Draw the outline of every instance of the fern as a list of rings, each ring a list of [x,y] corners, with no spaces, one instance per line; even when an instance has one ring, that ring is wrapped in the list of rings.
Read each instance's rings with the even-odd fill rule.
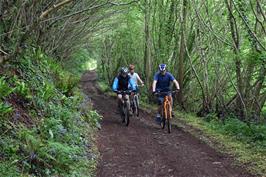
[[[8,114],[9,112],[10,114],[13,110],[13,108],[7,104],[0,101],[0,117],[2,117]]]
[[[13,92],[13,89],[8,86],[7,82],[6,82],[4,77],[0,77],[0,99],[6,97]]]

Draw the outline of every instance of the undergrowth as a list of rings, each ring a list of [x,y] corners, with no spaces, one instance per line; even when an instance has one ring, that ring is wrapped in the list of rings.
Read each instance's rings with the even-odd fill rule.
[[[203,119],[197,117],[186,113],[176,112],[176,116],[187,124],[192,126],[202,131],[203,134],[216,142],[216,147],[218,144],[218,148],[225,153],[232,154],[237,160],[241,164],[246,164],[250,172],[257,174],[262,175],[266,173],[266,126],[262,124],[248,124],[241,121],[233,117],[228,117],[223,121],[219,120],[216,116],[210,115]]]
[[[95,161],[96,155],[92,152],[93,146],[92,138],[89,138],[100,117],[96,112],[89,109],[89,104],[82,92],[76,87],[79,80],[79,75],[68,72],[58,63],[44,54],[41,50],[32,48],[27,50],[21,57],[19,63],[10,66],[3,76],[0,76],[0,131],[1,135],[0,144],[0,160],[0,176],[26,176],[30,175],[39,176],[92,176],[96,165]]]

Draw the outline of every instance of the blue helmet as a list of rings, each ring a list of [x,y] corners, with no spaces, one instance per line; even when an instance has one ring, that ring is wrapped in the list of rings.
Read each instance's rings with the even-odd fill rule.
[[[160,64],[159,67],[159,71],[165,71],[166,69],[166,64]]]

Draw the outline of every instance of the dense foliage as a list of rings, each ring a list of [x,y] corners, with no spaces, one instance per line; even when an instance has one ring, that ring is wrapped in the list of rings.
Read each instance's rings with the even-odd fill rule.
[[[0,130],[1,134],[0,147],[0,176],[16,176],[20,173],[25,174],[33,174],[41,176],[60,175],[84,176],[90,175],[94,165],[91,150],[91,142],[86,137],[97,122],[98,117],[97,113],[81,108],[86,98],[77,88],[78,79],[80,75],[88,66],[94,67],[93,58],[97,60],[99,74],[102,78],[101,87],[108,91],[103,82],[110,85],[120,66],[132,64],[136,64],[136,70],[145,81],[146,88],[142,89],[143,97],[147,102],[151,100],[150,89],[153,73],[157,71],[158,64],[163,62],[168,65],[168,70],[174,74],[180,84],[181,90],[179,94],[175,99],[178,108],[205,117],[207,127],[235,137],[242,142],[265,149],[266,95],[265,79],[266,75],[266,1],[252,0],[226,0],[222,1],[204,0],[78,0],[0,0]]]
[[[97,45],[102,47],[96,49],[100,50],[101,56],[99,72],[103,73],[104,78],[110,83],[119,66],[133,63],[137,66],[137,70],[146,81],[148,90],[151,83],[153,74],[157,69],[158,64],[163,62],[167,64],[169,71],[175,75],[181,87],[181,91],[177,98],[180,107],[185,110],[196,112],[201,116],[205,116],[210,113],[214,113],[223,118],[233,114],[244,121],[261,122],[265,122],[265,106],[266,96],[265,83],[266,71],[265,67],[266,57],[266,25],[265,13],[266,3],[263,1],[243,1],[233,0],[219,1],[173,0],[165,1],[157,0],[153,1],[149,0],[143,0],[134,6],[132,6],[129,12],[120,17],[121,24],[120,27],[104,35],[99,36]]]

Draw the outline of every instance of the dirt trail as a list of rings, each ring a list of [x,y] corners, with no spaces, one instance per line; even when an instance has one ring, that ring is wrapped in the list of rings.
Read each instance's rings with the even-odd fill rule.
[[[153,121],[153,116],[142,111],[138,119],[132,117],[129,127],[122,126],[119,116],[113,112],[116,110],[116,101],[112,98],[101,94],[95,86],[96,75],[95,72],[86,72],[81,79],[84,92],[90,96],[94,106],[104,118],[101,122],[102,128],[99,132],[97,141],[99,150],[101,154],[101,160],[98,166],[97,177],[104,177],[118,176],[129,177],[214,177],[252,177],[245,170],[232,165],[232,159],[224,155],[217,152],[204,143],[181,129],[173,128],[171,135],[160,129]]]

